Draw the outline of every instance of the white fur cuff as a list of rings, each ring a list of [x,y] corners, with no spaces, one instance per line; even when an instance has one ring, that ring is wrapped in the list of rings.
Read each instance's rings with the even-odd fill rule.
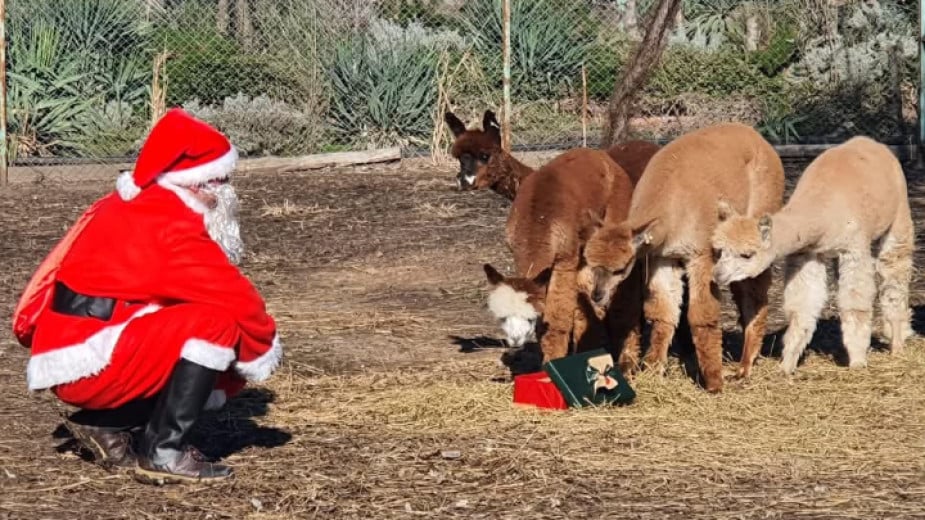
[[[130,200],[137,196],[141,192],[141,188],[134,183],[133,171],[122,171],[117,180],[116,185],[117,191],[122,199],[126,201]]]
[[[240,375],[249,381],[257,382],[261,382],[267,379],[276,369],[281,361],[283,352],[278,332],[273,338],[271,348],[265,353],[259,357],[249,362],[243,362],[239,361],[235,363],[235,368]]]

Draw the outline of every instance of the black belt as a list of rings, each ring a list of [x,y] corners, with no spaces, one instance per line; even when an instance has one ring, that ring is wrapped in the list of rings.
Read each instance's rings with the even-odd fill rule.
[[[52,304],[52,310],[59,313],[79,317],[92,317],[107,321],[111,319],[116,301],[115,299],[111,298],[87,296],[75,292],[59,281],[56,282]]]

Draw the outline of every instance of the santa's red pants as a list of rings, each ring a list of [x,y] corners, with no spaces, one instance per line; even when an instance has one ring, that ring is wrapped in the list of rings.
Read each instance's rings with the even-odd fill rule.
[[[109,365],[96,375],[54,387],[53,392],[64,402],[85,409],[111,409],[135,400],[153,397],[164,387],[181,355],[195,362],[204,355],[213,360],[233,359],[234,348],[240,339],[240,331],[235,321],[225,312],[214,307],[196,304],[178,304],[134,319],[126,326],[115,345]],[[243,386],[243,380],[234,377],[229,369],[220,380],[230,396]],[[198,352],[190,352],[190,343],[199,348]],[[229,378],[234,381],[228,389]]]

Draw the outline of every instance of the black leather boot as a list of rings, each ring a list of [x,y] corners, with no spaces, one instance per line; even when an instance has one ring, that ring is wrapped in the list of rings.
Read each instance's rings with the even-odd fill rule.
[[[135,471],[137,478],[147,483],[160,484],[183,482],[197,482],[223,479],[233,476],[233,471],[230,467],[210,462],[194,447],[189,445],[186,441],[214,387],[219,372],[194,363],[182,358],[178,363],[161,395],[144,433],[142,448]]]

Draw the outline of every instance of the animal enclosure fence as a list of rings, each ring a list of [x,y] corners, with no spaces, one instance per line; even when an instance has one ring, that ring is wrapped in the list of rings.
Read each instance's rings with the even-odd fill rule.
[[[126,162],[136,153],[145,134],[165,106],[179,105],[226,132],[246,157],[288,156],[399,145],[408,151],[446,148],[449,137],[441,116],[448,107],[473,125],[485,109],[502,107],[502,0],[17,0],[6,0],[8,159],[15,165]],[[863,133],[893,144],[913,142],[916,135],[919,37],[918,2],[902,0],[685,0],[664,56],[636,104],[630,132],[645,139],[668,139],[691,129],[727,119],[752,124],[775,143],[828,143]],[[606,117],[606,104],[634,42],[639,40],[654,0],[510,0],[511,137],[516,147],[596,146]]]

